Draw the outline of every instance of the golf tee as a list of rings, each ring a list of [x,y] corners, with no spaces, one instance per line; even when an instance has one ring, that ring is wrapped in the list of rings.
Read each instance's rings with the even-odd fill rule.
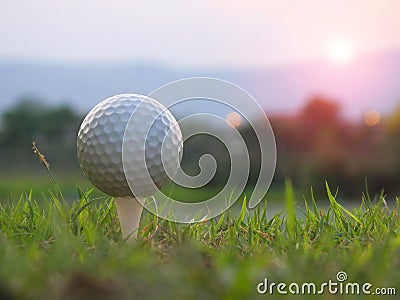
[[[122,235],[123,239],[127,239],[127,241],[131,241],[136,240],[138,231],[141,215],[143,209],[142,205],[136,198],[132,197],[115,197],[114,199],[116,206],[121,228]]]

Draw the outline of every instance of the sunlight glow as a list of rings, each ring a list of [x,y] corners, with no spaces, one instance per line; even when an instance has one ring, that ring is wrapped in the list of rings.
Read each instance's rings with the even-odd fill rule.
[[[355,55],[355,49],[354,45],[351,41],[344,39],[337,39],[330,44],[328,49],[331,60],[336,63],[343,64],[350,62],[354,57]]]
[[[242,119],[241,115],[236,112],[232,112],[228,114],[227,113],[226,120],[231,126],[236,128],[240,126],[241,124]]]

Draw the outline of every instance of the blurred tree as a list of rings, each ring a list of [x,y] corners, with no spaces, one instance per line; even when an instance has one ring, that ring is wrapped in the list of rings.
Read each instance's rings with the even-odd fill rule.
[[[324,178],[321,178],[321,174],[328,174],[332,177],[336,177],[335,174],[340,173],[343,166],[343,159],[344,153],[341,133],[344,122],[340,115],[340,108],[337,103],[325,97],[317,96],[310,99],[301,111],[297,114],[289,116],[277,116],[271,119],[272,124],[276,134],[278,153],[277,175],[283,179],[285,177],[291,177],[297,186],[306,186],[318,180],[323,182]]]
[[[386,131],[386,135],[383,144],[383,150],[381,154],[384,156],[380,158],[387,162],[386,163],[386,170],[385,170],[388,175],[388,181],[390,181],[392,186],[398,188],[400,181],[400,102],[397,107],[386,119],[384,123],[384,127]]]
[[[301,111],[298,117],[298,122],[297,127],[301,134],[301,144],[305,150],[309,153],[309,149],[323,144],[322,140],[329,142],[332,138],[336,138],[341,120],[340,117],[340,108],[338,104],[333,101],[321,96],[316,96],[309,101]]]
[[[23,168],[26,169],[36,167],[35,159],[32,155],[31,146],[32,141],[37,141],[38,146],[44,151],[49,161],[56,166],[69,169],[77,167],[76,163],[75,146],[76,135],[81,118],[68,107],[60,107],[54,108],[46,107],[40,100],[33,98],[24,98],[17,105],[4,113],[2,117],[2,122],[0,130],[0,145],[3,154],[0,159],[0,164],[3,170],[12,168],[12,170]]]
[[[15,107],[3,114],[0,141],[3,150],[12,149],[18,149],[21,145],[25,145],[35,134],[35,131],[40,123],[41,112],[43,108],[40,103],[35,100],[24,99]]]
[[[390,132],[399,134],[400,132],[400,102],[396,109],[392,112],[392,114],[387,117],[385,121],[385,125]]]
[[[302,130],[302,134],[305,144],[306,153],[309,157],[313,169],[319,174],[323,173],[328,174],[332,177],[338,173],[340,173],[343,166],[343,143],[341,143],[341,138],[343,131],[344,122],[341,118],[339,105],[333,101],[320,96],[312,98],[300,113],[300,123]]]

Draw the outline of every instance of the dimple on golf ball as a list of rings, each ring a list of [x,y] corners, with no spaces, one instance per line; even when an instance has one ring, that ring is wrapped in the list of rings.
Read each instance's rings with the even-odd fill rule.
[[[155,100],[145,96],[133,94],[120,94],[104,100],[93,108],[84,119],[78,132],[77,151],[79,163],[84,173],[95,186],[107,194],[116,197],[145,197],[153,194],[170,180],[169,175],[176,173],[179,166],[182,148],[182,135],[178,123],[168,109]]]

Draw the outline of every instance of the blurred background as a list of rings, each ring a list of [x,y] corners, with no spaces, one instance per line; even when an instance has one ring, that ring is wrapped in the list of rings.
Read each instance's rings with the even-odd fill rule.
[[[48,160],[51,168],[67,196],[73,198],[77,187],[90,188],[90,184],[82,175],[76,160],[76,134],[84,115],[100,101],[115,94],[126,93],[146,94],[166,83],[191,76],[209,76],[227,80],[242,87],[255,97],[267,114],[276,136],[278,156],[276,173],[269,196],[280,198],[284,179],[291,178],[297,191],[309,193],[311,185],[318,196],[323,194],[325,179],[347,199],[360,199],[367,179],[369,192],[374,195],[383,191],[390,198],[400,194],[400,23],[400,2],[396,0],[332,1],[230,1],[224,0],[183,2],[174,0],[162,5],[157,1],[43,1],[0,1],[0,199],[10,199],[30,190],[39,195],[51,188],[52,182],[32,152],[31,143],[35,141]],[[219,165],[219,172],[209,185],[200,191],[189,190],[177,192],[178,200],[190,201],[213,194],[226,180],[229,164],[223,145],[209,137],[200,136],[185,143],[184,168],[190,173],[197,173],[198,156],[208,152],[215,156]],[[248,146],[252,165],[249,189],[257,177],[258,147],[251,128],[235,113],[216,109],[214,113],[222,115],[243,134]],[[213,110],[202,101],[177,111],[177,118],[207,108]]]

